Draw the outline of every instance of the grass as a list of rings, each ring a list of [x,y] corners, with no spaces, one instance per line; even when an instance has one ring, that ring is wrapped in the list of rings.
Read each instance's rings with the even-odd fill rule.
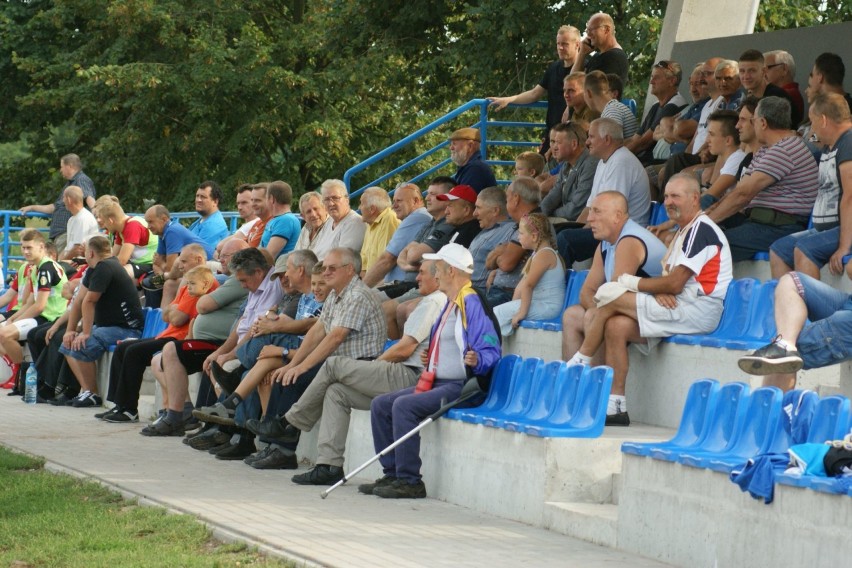
[[[110,567],[227,567],[234,566],[291,567],[295,564],[264,556],[242,544],[226,544],[212,538],[209,530],[190,516],[171,514],[161,508],[141,506],[96,483],[44,471],[42,460],[14,453],[0,447],[0,562],[0,566],[29,567]]]

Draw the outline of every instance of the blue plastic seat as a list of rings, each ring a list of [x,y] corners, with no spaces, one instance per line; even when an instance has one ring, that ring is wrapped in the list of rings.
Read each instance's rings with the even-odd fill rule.
[[[149,307],[143,307],[143,313],[144,319],[143,330],[140,339],[147,339],[156,337],[160,333],[165,330],[168,324],[162,320],[162,310],[159,308],[154,309]],[[117,343],[108,347],[108,352],[114,352],[117,347]]]
[[[561,370],[566,366],[563,361],[552,361],[540,367],[531,385],[526,406],[519,413],[512,415],[507,414],[506,418],[497,422],[496,426],[511,431],[521,432],[529,421],[542,419],[548,416],[552,407],[555,398],[557,384]]]
[[[516,366],[516,376],[513,382],[511,391],[505,405],[484,415],[479,423],[491,427],[499,427],[505,420],[521,415],[531,399],[532,392],[537,391],[537,385],[544,379],[541,370],[544,365],[543,361],[537,358],[525,359],[520,366]]]
[[[714,412],[720,387],[718,381],[711,379],[697,380],[691,385],[686,398],[681,419],[678,430],[673,438],[665,442],[640,443],[634,442],[626,442],[621,445],[621,452],[645,457],[651,455],[653,451],[681,449],[686,449],[698,441],[709,422],[709,418]]]
[[[721,452],[727,447],[738,425],[744,418],[750,393],[750,387],[743,383],[735,382],[723,385],[720,389],[717,398],[715,412],[709,416],[710,421],[700,439],[687,449],[678,451],[674,449],[655,451],[651,453],[651,457],[668,461],[675,461],[680,462],[692,454],[696,455]]]
[[[748,327],[749,307],[755,290],[760,287],[759,281],[752,278],[742,278],[744,279],[733,280],[729,285],[724,303],[722,316],[716,330],[707,335],[678,334],[667,338],[668,342],[687,345],[700,345],[710,347],[725,347],[732,343],[738,342],[743,332]]]
[[[397,340],[388,339],[385,343],[383,348],[383,352],[386,351],[394,345],[399,342],[398,338]]]
[[[559,315],[548,320],[522,320],[520,327],[550,331],[562,331],[562,314],[568,307],[579,303],[581,290],[589,272],[588,270],[578,271],[569,270],[566,287],[566,292],[562,309]]]
[[[778,280],[771,280],[764,283],[754,292],[749,314],[748,326],[743,336],[744,349],[755,349],[764,346],[773,340],[777,333],[774,312],[774,295]]]
[[[621,102],[630,109],[633,114],[638,117],[637,112],[637,104],[635,100],[635,99],[630,98],[628,99],[622,99]]]
[[[493,373],[489,391],[485,401],[478,407],[462,409],[452,409],[445,415],[449,418],[477,424],[484,414],[503,408],[508,400],[516,374],[516,367],[520,369],[522,360],[518,355],[511,354],[502,357]]]
[[[543,416],[532,418],[524,424],[522,431],[530,435],[542,437],[542,429],[565,426],[569,424],[576,407],[578,394],[588,382],[588,373],[584,373],[585,367],[581,365],[567,365],[564,361],[560,367],[554,390],[554,395],[547,414]]]
[[[607,404],[611,388],[613,371],[610,367],[604,366],[590,368],[585,367],[583,372],[585,376],[577,395],[574,411],[565,426],[542,426],[535,431],[535,435],[539,435],[543,437],[563,437],[592,438],[599,437],[604,430]]]
[[[795,389],[785,393],[782,399],[782,412],[777,428],[765,450],[766,454],[785,454],[791,445],[806,442],[807,432],[810,426],[819,397],[814,391]]]
[[[651,211],[649,219],[649,226],[655,226],[663,223],[669,220],[669,218],[666,210],[664,204],[652,200],[651,205]]]

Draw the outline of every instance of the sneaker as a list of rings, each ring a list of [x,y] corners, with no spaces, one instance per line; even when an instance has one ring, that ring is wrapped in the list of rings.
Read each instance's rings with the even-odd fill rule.
[[[394,499],[411,498],[424,498],[427,496],[425,486],[421,480],[413,484],[401,479],[397,479],[392,483],[387,485],[374,488],[372,494],[384,498]]]
[[[228,426],[233,426],[235,423],[234,419],[236,410],[227,408],[221,403],[217,403],[212,406],[203,407],[192,411],[193,416],[199,420],[205,422],[211,422],[217,424]]]
[[[223,390],[229,394],[233,393],[241,382],[242,376],[247,369],[241,365],[232,371],[226,371],[220,366],[218,362],[213,361],[210,366],[213,377]]]
[[[134,412],[129,410],[121,409],[113,413],[109,414],[103,417],[104,422],[117,423],[135,423],[139,421],[138,412]]]
[[[160,420],[147,426],[140,431],[141,435],[149,437],[164,437],[183,436],[185,433],[184,428],[182,423],[178,424],[172,424],[164,420]]]
[[[625,412],[617,412],[617,413],[606,416],[605,422],[605,426],[620,426],[625,427],[630,425],[629,413]]]
[[[151,275],[143,279],[141,283],[142,290],[154,291],[158,291],[162,289],[164,285],[165,280],[162,274],[151,274]]]
[[[236,444],[230,444],[230,447],[218,452],[215,456],[217,460],[243,460],[257,451],[256,448],[253,437],[240,436],[240,441]]]
[[[398,479],[394,476],[386,475],[371,483],[364,484],[358,485],[358,491],[363,494],[368,495],[372,495],[374,490],[378,487],[382,487],[390,485]]]
[[[589,363],[581,357],[579,350],[567,363],[568,366],[577,365],[585,366],[589,366]]]
[[[70,398],[67,394],[63,393],[56,396],[56,397],[49,401],[49,404],[56,406],[71,406],[75,398]]]
[[[271,444],[267,444],[264,448],[257,452],[247,457],[243,460],[245,464],[250,465],[255,461],[263,459],[267,457],[275,448],[275,446]]]
[[[301,474],[292,477],[292,481],[297,484],[304,485],[333,485],[344,478],[344,470],[340,467],[323,464],[318,464],[313,469]]]
[[[74,398],[71,405],[75,408],[93,408],[102,406],[103,401],[100,396],[87,390],[84,390]]]
[[[111,408],[103,412],[97,413],[94,416],[95,419],[103,420],[106,417],[110,415],[118,412],[121,410],[119,406],[114,406]]]
[[[248,464],[255,469],[298,469],[298,460],[295,454],[286,454],[278,447],[271,445],[265,449],[265,455],[254,460]]]
[[[741,357],[738,362],[739,367],[745,372],[752,375],[766,375],[778,373],[795,373],[803,367],[803,361],[798,351],[794,349],[786,349],[774,342],[756,350],[751,354]]]
[[[282,416],[267,420],[250,419],[246,423],[245,428],[258,436],[284,443],[297,443],[300,437],[301,431],[288,423],[285,417]]]

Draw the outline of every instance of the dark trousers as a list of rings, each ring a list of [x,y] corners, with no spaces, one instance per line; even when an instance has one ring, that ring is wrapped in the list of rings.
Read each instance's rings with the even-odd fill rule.
[[[700,157],[695,154],[690,154],[683,152],[685,153],[674,154],[666,161],[664,171],[666,181],[667,180],[684,169],[701,163]],[[660,188],[661,195],[664,188]]]
[[[599,243],[594,237],[591,229],[584,229],[569,229],[559,232],[557,236],[557,247],[559,253],[565,261],[567,268],[571,268],[572,264],[577,261],[583,261],[593,257]]]
[[[59,327],[50,342],[46,342],[46,335],[53,322],[49,322],[40,325],[30,331],[27,336],[27,344],[38,373],[38,393],[42,398],[51,399],[59,392],[63,392],[70,397],[76,396],[79,391],[79,385],[64,356],[58,350],[61,345],[66,328],[65,324]]]
[[[443,403],[457,399],[461,392],[464,380],[448,381],[436,380],[433,389],[420,393],[414,393],[415,386],[375,397],[371,404],[371,422],[375,452],[379,453],[413,429],[424,419],[439,409]],[[421,479],[420,434],[410,438],[380,459],[384,474],[402,479],[409,483],[418,483]]]
[[[304,373],[291,385],[283,386],[278,382],[273,386],[268,407],[266,411],[266,416],[271,417],[278,417],[283,416],[302,395],[307,389],[322,366],[324,362],[309,369]],[[298,443],[286,444],[279,444],[283,447],[295,451]],[[247,407],[244,411],[252,411],[251,407]],[[252,400],[250,396],[246,401]],[[263,438],[260,441],[268,441]],[[255,411],[259,411],[258,407]],[[244,406],[245,403],[239,406]]]
[[[166,344],[170,342],[170,338],[162,339],[153,338],[120,342],[113,354],[110,368],[109,383],[107,399],[113,402],[120,407],[131,410],[137,409],[140,391],[144,372],[157,352],[161,351]]]

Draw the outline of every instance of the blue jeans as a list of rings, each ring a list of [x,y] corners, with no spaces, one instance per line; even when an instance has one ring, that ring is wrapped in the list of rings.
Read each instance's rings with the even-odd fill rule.
[[[252,338],[239,346],[236,353],[239,360],[242,366],[248,369],[252,368],[256,363],[261,350],[264,346],[273,345],[290,349],[297,349],[301,341],[298,336],[284,333],[276,333],[257,336]]]
[[[805,369],[824,367],[852,358],[852,296],[838,290],[820,281],[798,272],[792,272],[791,274],[805,303],[811,323],[806,324],[798,337],[797,348],[803,359]]]
[[[116,326],[109,326],[103,327],[97,326],[93,326],[92,332],[85,344],[80,350],[72,350],[68,349],[63,346],[59,348],[59,352],[65,355],[84,362],[92,362],[96,361],[107,351],[109,347],[116,344],[119,340],[123,340],[131,338],[138,339],[141,335],[141,330],[134,329]]]
[[[448,402],[459,398],[464,380],[448,381],[436,380],[432,389],[421,393],[414,393],[415,386],[375,397],[371,404],[371,423],[376,453],[380,452],[407,433],[414,429],[420,422],[441,407],[443,401]],[[420,446],[419,434],[410,438],[400,445],[392,452],[380,458],[384,473],[401,479],[411,484],[421,481],[420,469],[422,464],[419,454]]]
[[[794,249],[798,249],[813,263],[820,268],[826,264],[838,248],[840,228],[837,227],[823,231],[818,231],[814,229],[808,229],[782,238],[773,243],[770,249],[790,267],[794,267]]]

